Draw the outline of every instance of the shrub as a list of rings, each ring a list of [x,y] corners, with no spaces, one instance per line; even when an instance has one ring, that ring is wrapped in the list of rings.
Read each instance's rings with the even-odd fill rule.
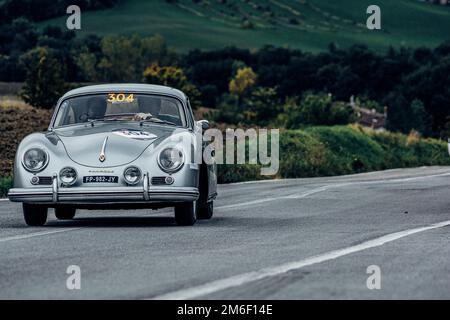
[[[237,70],[236,74],[233,79],[229,82],[229,92],[237,96],[238,100],[238,106],[240,106],[241,100],[250,89],[255,85],[257,77],[256,73],[252,69],[251,67],[242,67]]]
[[[224,123],[229,123],[238,124],[243,123],[245,119],[243,114],[240,110],[236,103],[236,98],[229,94],[224,94],[221,98],[221,102],[217,108],[211,114],[213,120],[217,122]]]
[[[365,133],[346,126],[337,126],[333,127],[313,127],[305,130],[322,142],[331,153],[329,166],[332,170],[331,174],[344,174],[381,169],[383,160],[383,150],[379,144],[375,142]]]
[[[26,105],[16,106],[0,106],[0,111],[1,115],[0,120],[0,130],[2,137],[0,140],[0,177],[10,175],[12,171],[13,162],[17,146],[25,136],[33,132],[45,130],[50,122],[51,114],[50,110],[37,109]]]
[[[13,181],[11,176],[6,176],[8,177],[0,177],[0,198],[6,197],[7,194],[9,189],[12,187],[12,183]]]
[[[218,166],[218,183],[232,183],[234,182],[249,181],[265,179],[263,178],[265,177],[260,175],[260,167],[257,165],[228,165],[224,164]]]
[[[250,96],[243,101],[242,109],[244,110],[244,114],[246,123],[253,124],[260,126],[267,126],[276,119],[281,110],[280,106],[280,102],[277,96],[276,89],[274,88],[258,87],[251,92]]]
[[[325,94],[315,95],[308,92],[299,103],[294,99],[288,99],[283,112],[286,114],[286,127],[292,129],[298,128],[304,125],[332,125],[347,124],[354,120],[354,112],[350,105],[340,102],[333,102],[331,95],[323,95]]]
[[[280,154],[281,158],[280,165],[279,176],[283,178],[292,178],[316,176],[323,175],[327,175],[331,174],[331,169],[329,165],[330,152],[322,142],[315,138],[310,134],[306,132],[298,130],[289,130],[281,133],[280,140]]]

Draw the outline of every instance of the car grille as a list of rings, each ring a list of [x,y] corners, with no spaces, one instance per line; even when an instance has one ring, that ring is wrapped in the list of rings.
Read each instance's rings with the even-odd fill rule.
[[[39,180],[38,185],[51,185],[52,183],[52,177],[50,176],[39,176]]]

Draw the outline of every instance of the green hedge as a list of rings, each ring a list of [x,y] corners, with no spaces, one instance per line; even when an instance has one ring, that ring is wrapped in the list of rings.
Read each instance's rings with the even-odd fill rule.
[[[8,176],[6,177],[0,177],[0,198],[2,197],[6,197],[7,194],[9,189],[12,187],[12,177]]]
[[[284,130],[280,132],[280,168],[275,178],[293,178],[338,175],[396,168],[412,167],[426,165],[450,165],[450,157],[447,151],[447,146],[445,142],[433,139],[421,139],[413,135],[409,136],[397,133],[385,132],[378,132],[351,125],[349,126],[313,127],[302,130]],[[272,178],[261,176],[258,166],[244,165],[219,165],[219,183],[225,183]]]

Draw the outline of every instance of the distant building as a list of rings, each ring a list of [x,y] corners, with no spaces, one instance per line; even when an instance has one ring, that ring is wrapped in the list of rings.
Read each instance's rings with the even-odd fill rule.
[[[365,108],[357,104],[353,95],[350,98],[350,105],[354,110],[357,116],[357,123],[363,126],[372,128],[376,130],[384,130],[386,126],[387,112],[388,108],[386,105],[384,108],[384,113],[378,112],[374,109]]]
[[[387,107],[384,107],[384,113],[378,113],[375,109],[371,109],[360,107],[355,106],[354,109],[356,113],[358,118],[357,122],[363,126],[372,128],[376,130],[384,130],[386,125],[387,113]]]

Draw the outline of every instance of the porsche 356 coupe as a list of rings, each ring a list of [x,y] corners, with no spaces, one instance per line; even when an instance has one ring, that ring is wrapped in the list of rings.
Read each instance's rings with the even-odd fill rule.
[[[11,201],[22,202],[25,222],[29,225],[36,226],[45,225],[49,208],[54,208],[57,219],[73,219],[77,209],[133,209],[174,207],[176,223],[180,225],[193,225],[197,219],[210,219],[213,214],[213,201],[217,194],[217,173],[214,161],[194,161],[195,155],[202,159],[203,141],[195,138],[210,126],[206,120],[195,121],[189,100],[183,92],[169,87],[139,84],[110,84],[83,87],[68,92],[58,101],[47,132],[31,134],[24,138],[17,150],[14,168],[14,185],[7,195]]]

